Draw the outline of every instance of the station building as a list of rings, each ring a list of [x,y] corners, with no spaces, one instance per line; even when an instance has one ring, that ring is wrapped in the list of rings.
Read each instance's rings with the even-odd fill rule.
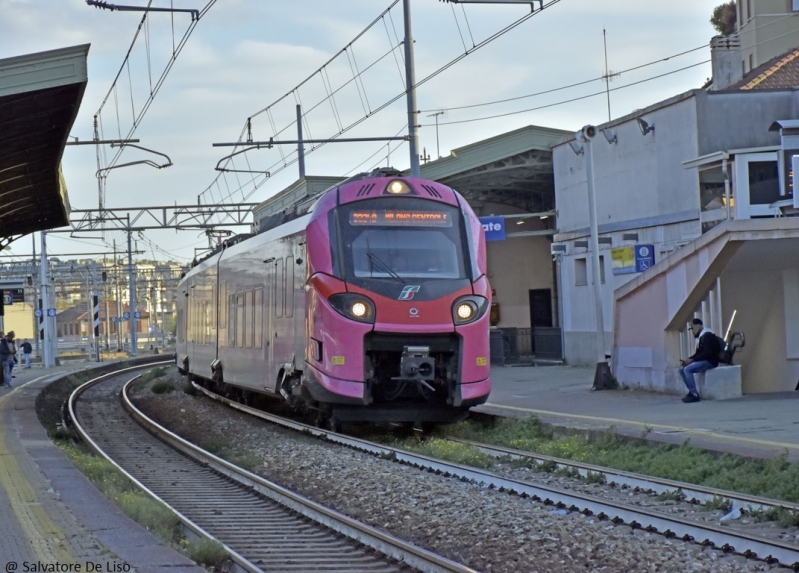
[[[756,18],[744,16],[739,36],[715,37],[711,43],[714,82],[598,126],[591,143],[600,249],[599,253],[606,353],[611,356],[613,373],[621,384],[680,394],[686,391],[678,372],[679,360],[694,352],[694,341],[685,328],[692,317],[701,317],[716,333],[743,332],[745,344],[734,357],[736,366],[718,369],[735,394],[793,390],[799,385],[799,207],[793,191],[792,157],[799,154],[799,50],[792,49],[758,65],[757,54],[767,54],[761,29],[758,48],[741,46]],[[590,250],[586,154],[575,154],[582,143],[572,136],[553,147],[558,227],[553,250],[558,262],[564,311],[563,322],[566,360],[571,364],[595,364],[596,330],[591,283],[593,254]],[[640,248],[655,255],[641,267]]]

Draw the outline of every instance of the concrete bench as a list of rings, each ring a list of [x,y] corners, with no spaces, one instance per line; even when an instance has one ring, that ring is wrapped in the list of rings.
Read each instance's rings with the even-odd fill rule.
[[[699,394],[702,399],[706,399],[721,400],[742,397],[741,365],[733,365],[731,366],[720,366],[709,370],[702,374],[695,374],[695,378]]]

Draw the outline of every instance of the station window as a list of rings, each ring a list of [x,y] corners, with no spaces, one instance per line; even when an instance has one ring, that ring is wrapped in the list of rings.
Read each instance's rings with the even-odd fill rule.
[[[606,282],[605,275],[605,259],[604,255],[600,255],[599,258],[599,264],[600,284],[604,284]]]
[[[575,286],[582,286],[588,284],[587,279],[587,258],[578,258],[574,260],[574,268]]]

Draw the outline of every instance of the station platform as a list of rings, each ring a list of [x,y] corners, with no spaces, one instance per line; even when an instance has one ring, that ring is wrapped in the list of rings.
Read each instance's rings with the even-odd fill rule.
[[[70,372],[87,368],[91,363],[85,362],[45,369],[38,367],[14,370],[13,389],[0,388],[0,567],[5,567],[5,571],[64,571],[87,573],[105,571],[149,573],[166,569],[176,573],[202,573],[206,572],[184,556],[161,543],[146,530],[128,518],[100,493],[50,440],[38,419],[35,409],[36,396],[49,382]]]
[[[492,366],[492,391],[486,404],[476,407],[474,411],[512,417],[535,415],[544,423],[553,427],[587,432],[613,432],[623,436],[643,438],[655,442],[679,445],[689,440],[692,445],[703,449],[768,459],[787,453],[788,461],[799,462],[799,392],[756,394],[725,400],[705,400],[687,405],[681,401],[682,395],[665,394],[639,390],[613,390],[591,391],[595,369],[557,365],[519,366]]]

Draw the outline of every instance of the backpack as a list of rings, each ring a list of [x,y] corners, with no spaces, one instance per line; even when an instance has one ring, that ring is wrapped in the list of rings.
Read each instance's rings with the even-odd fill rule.
[[[732,365],[732,352],[727,349],[727,343],[725,339],[719,336],[714,334],[714,335],[718,349],[718,359],[720,364]]]

